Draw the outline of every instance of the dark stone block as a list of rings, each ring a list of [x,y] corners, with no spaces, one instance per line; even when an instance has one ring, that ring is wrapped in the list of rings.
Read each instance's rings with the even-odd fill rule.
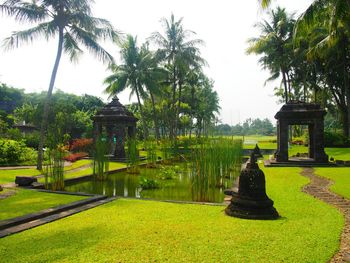
[[[344,165],[345,162],[342,160],[337,160],[334,162],[338,165]]]
[[[20,176],[16,176],[15,183],[19,186],[30,186],[33,184],[31,183],[37,182],[37,178],[33,177]]]
[[[0,186],[0,191],[3,191],[3,189],[1,185]]]

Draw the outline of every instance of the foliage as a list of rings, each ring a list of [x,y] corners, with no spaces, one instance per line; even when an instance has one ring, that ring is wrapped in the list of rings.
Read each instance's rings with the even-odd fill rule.
[[[77,139],[73,140],[72,144],[70,146],[70,150],[74,152],[91,152],[93,147],[93,139],[91,138],[80,138],[82,139]]]
[[[140,177],[140,185],[143,190],[154,189],[155,189],[159,188],[159,184],[158,181],[155,180],[150,178]]]
[[[23,95],[24,91],[21,89],[15,89],[3,83],[0,83],[0,99],[1,97],[0,106],[0,110],[9,113],[13,112],[16,107],[20,106],[23,100]]]
[[[70,154],[64,157],[64,160],[71,162],[76,162],[78,160],[84,159],[83,158],[88,156],[88,153],[84,152],[78,152],[76,153]]]
[[[350,142],[344,135],[337,133],[331,132],[327,132],[327,130],[324,134],[324,138],[325,146],[328,147],[334,147],[345,146],[349,146]]]
[[[27,147],[26,146],[23,141],[17,141],[5,139],[0,139],[0,165],[17,165],[34,164],[35,162],[35,158],[36,152],[34,149]]]
[[[58,144],[56,147],[51,149],[47,149],[48,159],[48,160],[45,171],[44,170],[45,180],[45,188],[47,189],[51,188],[50,189],[54,191],[60,191],[64,190],[64,158],[67,153],[67,152],[63,145]]]
[[[159,176],[162,180],[169,180],[174,179],[177,175],[179,171],[177,170],[179,169],[174,167],[176,166],[162,166],[160,171]]]
[[[139,154],[137,146],[138,144],[136,139],[132,137],[127,139],[127,162],[128,172],[131,173],[140,173],[138,165],[140,160],[139,159]]]
[[[221,185],[223,178],[228,177],[232,179],[237,177],[241,166],[242,148],[242,140],[235,141],[228,139],[216,138],[206,142],[193,149],[192,158],[192,178],[191,178],[195,196],[194,199],[198,201],[205,201],[209,200],[210,189]]]
[[[144,143],[144,147],[147,153],[147,162],[149,167],[156,167],[157,157],[157,142],[154,140],[148,139],[150,140],[145,141]]]
[[[109,160],[107,155],[108,153],[108,143],[104,138],[100,137],[97,137],[95,143],[93,167],[93,173],[94,177],[98,180],[106,180],[108,175],[109,167]]]

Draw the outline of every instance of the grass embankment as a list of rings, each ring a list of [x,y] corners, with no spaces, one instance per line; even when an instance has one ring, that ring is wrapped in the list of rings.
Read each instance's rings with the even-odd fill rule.
[[[299,175],[300,168],[270,168],[265,170],[267,182],[267,190],[282,218],[275,221],[258,221],[233,218],[224,215],[223,206],[187,205],[148,201],[119,199],[113,202],[79,214],[8,237],[0,239],[0,252],[3,262],[47,261],[52,262],[137,262],[159,261],[198,262],[327,262],[338,248],[340,233],[344,222],[342,216],[336,209],[301,192],[300,188],[309,181]],[[36,249],[40,247],[40,254]]]
[[[329,179],[333,181],[334,183],[330,188],[333,192],[338,194],[346,198],[350,199],[350,167],[341,167],[337,168],[316,168],[315,171],[316,175],[324,177]]]
[[[16,176],[36,176],[41,174],[41,172],[35,169],[16,169],[12,170],[0,170],[0,184],[10,183],[15,181]]]
[[[59,194],[47,193],[30,190],[20,189],[12,189],[17,192],[13,195],[0,201],[0,220],[3,220],[12,218],[39,211],[45,209],[65,204],[84,199],[84,196],[79,196]]]

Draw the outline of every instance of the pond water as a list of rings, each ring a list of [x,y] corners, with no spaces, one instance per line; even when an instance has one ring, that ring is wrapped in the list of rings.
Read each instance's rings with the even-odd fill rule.
[[[198,201],[213,202],[223,202],[224,198],[223,190],[232,187],[233,181],[233,173],[230,178],[225,178],[220,181],[220,186],[216,186],[210,187],[203,195],[203,190],[200,190],[192,185],[191,175],[192,176],[190,167],[184,163],[180,163],[173,165],[176,171],[171,179],[164,179],[164,169],[169,169],[170,166],[164,166],[161,168],[143,168],[140,170],[140,174],[130,174],[126,172],[120,172],[109,175],[108,179],[104,181],[97,181],[93,179],[89,179],[79,182],[66,185],[65,190],[72,192],[80,192],[96,194],[101,194],[109,196],[136,197],[137,198],[148,198],[160,200]],[[140,185],[141,178],[153,179],[157,181],[159,185],[159,189],[151,189],[143,190]]]

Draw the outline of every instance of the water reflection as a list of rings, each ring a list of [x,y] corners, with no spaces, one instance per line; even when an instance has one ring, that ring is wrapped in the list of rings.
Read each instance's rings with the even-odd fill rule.
[[[110,196],[118,196],[142,198],[149,198],[161,200],[199,201],[216,202],[222,202],[224,198],[223,190],[232,186],[232,179],[228,178],[223,178],[220,182],[221,187],[213,187],[206,192],[205,200],[199,200],[203,198],[203,193],[199,193],[192,185],[191,176],[191,169],[185,164],[177,164],[181,169],[173,179],[167,180],[161,179],[161,169],[148,168],[141,169],[141,173],[138,175],[122,172],[110,175],[107,181],[86,180],[82,182],[76,183],[66,186],[66,191],[77,192],[81,192],[99,194]],[[147,178],[156,179],[160,184],[160,188],[151,190],[141,190],[139,181],[141,176]]]

